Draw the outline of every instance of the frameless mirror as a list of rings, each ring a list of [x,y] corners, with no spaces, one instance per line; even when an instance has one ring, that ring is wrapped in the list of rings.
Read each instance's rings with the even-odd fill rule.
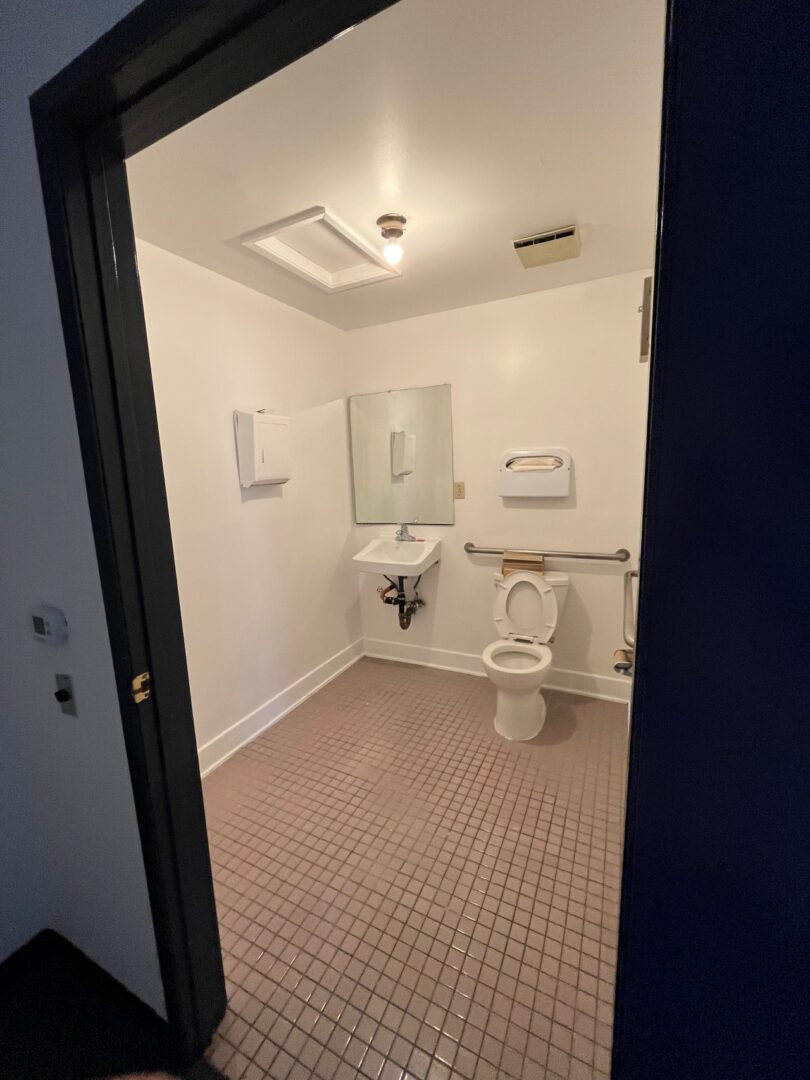
[[[428,524],[454,524],[451,395],[450,386],[446,384],[353,396],[349,398],[349,410],[353,473],[355,520],[358,524],[411,523]]]

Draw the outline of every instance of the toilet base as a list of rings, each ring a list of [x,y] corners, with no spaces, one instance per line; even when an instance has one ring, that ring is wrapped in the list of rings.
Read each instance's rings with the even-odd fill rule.
[[[527,741],[538,735],[543,728],[546,717],[546,704],[539,690],[528,694],[515,695],[498,690],[496,713],[494,726],[497,733],[510,741]]]

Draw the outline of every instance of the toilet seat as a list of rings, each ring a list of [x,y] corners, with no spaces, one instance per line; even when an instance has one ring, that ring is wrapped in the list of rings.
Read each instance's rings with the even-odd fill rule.
[[[530,678],[546,670],[551,665],[552,653],[548,646],[538,643],[530,643],[511,640],[498,639],[485,647],[482,656],[485,669],[492,669]],[[524,659],[525,663],[514,663],[516,657]]]
[[[497,584],[494,606],[494,620],[497,631],[501,638],[507,638],[522,642],[547,643],[552,637],[558,620],[558,606],[553,587],[540,574],[521,571],[504,576]]]

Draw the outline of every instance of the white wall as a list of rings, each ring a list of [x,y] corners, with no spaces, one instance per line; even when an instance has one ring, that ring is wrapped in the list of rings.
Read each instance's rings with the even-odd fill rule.
[[[138,243],[139,261],[200,758],[204,771],[272,721],[361,652],[357,574],[351,569],[351,495],[345,395],[345,334],[331,326],[149,244]],[[284,486],[239,487],[234,448],[232,410],[265,408],[291,417],[292,479]]]
[[[452,383],[455,478],[466,482],[466,500],[456,502],[456,525],[423,530],[443,538],[442,563],[425,577],[422,590],[429,606],[418,613],[407,632],[398,630],[394,610],[379,603],[374,579],[364,582],[362,597],[363,630],[370,652],[480,670],[480,653],[496,636],[492,620],[492,572],[498,568],[497,559],[465,555],[462,544],[469,539],[480,545],[611,551],[623,545],[638,557],[646,422],[647,366],[639,363],[639,307],[643,276],[640,272],[350,332],[350,392],[356,393],[445,382]],[[554,563],[571,575],[566,611],[556,636],[551,684],[626,698],[630,683],[612,675],[612,652],[621,645],[622,564]],[[567,446],[574,458],[573,492],[565,499],[504,501],[496,494],[499,455],[512,447]],[[355,529],[358,548],[375,528],[370,526]]]
[[[642,272],[346,333],[142,241],[139,259],[202,770],[212,767],[361,653],[482,671],[481,650],[495,638],[491,609],[496,559],[466,556],[463,543],[600,550],[629,547],[636,561],[639,541],[648,368],[638,360]],[[401,632],[394,609],[379,604],[376,579],[354,573],[349,559],[380,526],[353,527],[344,394],[439,383],[452,385],[455,477],[466,482],[466,499],[455,503],[456,525],[423,529],[444,538],[443,559],[421,586],[429,605]],[[568,603],[556,637],[550,685],[619,698],[627,698],[630,682],[613,674],[612,653],[621,643],[623,564],[559,563],[572,577]],[[264,408],[292,415],[294,478],[285,486],[241,491],[237,482],[232,425],[232,408]],[[497,463],[506,448],[565,445],[574,455],[573,491],[565,500],[502,500],[497,494]]]
[[[2,147],[0,210],[2,214],[2,343],[0,517],[3,564],[0,603],[2,634],[0,686],[0,960],[46,925],[62,933],[155,1008],[163,1010],[162,991],[115,688],[42,202],[27,97],[135,5],[129,0],[77,0],[68,4],[51,0],[5,0],[2,13]],[[35,642],[28,631],[28,607],[47,600],[65,609],[71,625],[71,644],[54,650]],[[55,671],[69,671],[75,679],[79,718],[65,718],[53,700]]]

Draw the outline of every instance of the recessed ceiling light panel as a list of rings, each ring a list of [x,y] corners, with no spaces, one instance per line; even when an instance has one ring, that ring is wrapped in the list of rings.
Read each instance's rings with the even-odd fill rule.
[[[337,292],[401,275],[400,271],[388,263],[385,258],[325,207],[315,206],[265,226],[240,238],[245,246],[327,292]]]

